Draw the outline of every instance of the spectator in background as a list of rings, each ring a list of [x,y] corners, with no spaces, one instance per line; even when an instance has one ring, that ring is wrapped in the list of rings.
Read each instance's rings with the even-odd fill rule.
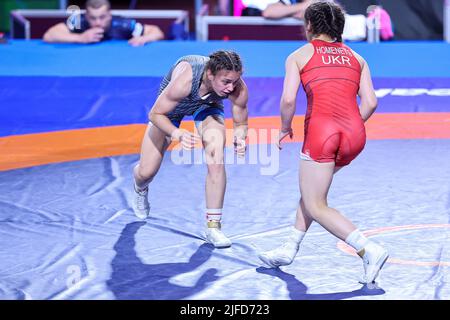
[[[389,13],[384,9],[380,6],[376,5],[372,5],[367,8],[367,20],[368,18],[367,24],[373,27],[379,25],[379,35],[381,40],[391,40],[394,36],[394,32],[391,19]],[[370,33],[370,27],[369,30]]]
[[[50,43],[94,43],[106,40],[116,39],[123,40],[128,40],[129,44],[133,46],[140,46],[153,41],[164,39],[164,34],[158,26],[152,25],[144,25],[132,19],[125,18],[118,16],[112,16],[110,9],[111,7],[109,0],[87,0],[86,5],[86,14],[82,15],[74,16],[68,19],[67,23],[60,23],[50,28],[44,35],[43,40]]]
[[[230,0],[216,0],[217,2],[217,7],[216,11],[218,15],[227,16],[229,16],[231,12],[230,7]]]
[[[203,6],[207,6],[208,8],[208,15],[212,14],[213,15],[229,16],[231,12],[230,7],[230,1],[232,0],[203,0],[202,2]]]
[[[245,7],[242,12],[242,16],[262,16],[268,19],[279,19],[289,17],[295,17],[293,18],[303,19],[305,10],[314,0],[242,0],[242,3]]]
[[[279,2],[279,0],[242,0],[242,3],[245,7],[242,12],[242,16],[262,16],[262,12],[271,4],[273,4]]]
[[[274,3],[270,4],[262,11],[262,16],[268,19],[279,19],[289,17],[291,17],[299,19],[303,19],[306,8],[314,1],[312,0],[281,0]]]

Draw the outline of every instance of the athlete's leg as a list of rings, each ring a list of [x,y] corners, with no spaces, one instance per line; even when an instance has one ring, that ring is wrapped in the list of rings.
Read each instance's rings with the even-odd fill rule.
[[[302,193],[297,210],[295,225],[290,231],[290,233],[286,241],[280,246],[272,250],[259,254],[259,258],[269,266],[273,267],[277,267],[290,264],[292,263],[299,250],[300,244],[304,237],[314,218],[314,215],[308,211],[307,203]],[[299,179],[302,180],[301,170],[302,172],[302,163],[307,162],[316,163],[302,155],[302,159],[300,162],[300,170]],[[331,168],[331,177],[335,171],[336,172],[341,168]],[[324,195],[326,204],[326,195],[328,191],[329,185],[325,189]],[[331,184],[331,179],[329,179],[329,183]]]
[[[135,195],[133,201],[133,208],[137,217],[144,219],[148,216],[150,208],[148,201],[148,186],[159,170],[165,152],[170,143],[170,138],[165,135],[166,134],[152,124],[149,124],[145,132],[142,143],[139,163],[134,167]]]
[[[208,171],[206,179],[206,205],[207,209],[215,209],[223,207],[224,196],[226,187],[226,176],[224,162],[225,132],[225,125],[223,119],[220,117],[209,115],[199,126],[199,131],[205,151],[205,158]]]
[[[226,186],[226,175],[224,163],[225,131],[225,125],[223,117],[220,113],[208,115],[201,122],[197,121],[199,131],[205,151],[205,158],[208,170],[207,174],[205,187],[206,205],[206,214],[207,222],[206,237],[208,241],[218,248],[222,248],[231,246],[231,241],[225,236],[221,230],[221,222],[223,205]],[[212,110],[207,111],[212,113]]]
[[[305,205],[306,213],[310,215],[312,219],[319,223],[326,229],[341,240],[345,240],[348,235],[357,228],[348,219],[335,209],[328,207],[327,198],[328,193],[332,180],[335,169],[335,162],[330,162],[320,163],[313,161],[301,160],[299,177],[300,183],[300,189],[303,201]]]
[[[305,232],[307,231],[313,221],[313,220],[310,215],[306,214],[306,209],[303,201],[301,197],[297,210],[295,223],[294,225],[297,230]]]
[[[148,124],[146,131],[144,135],[141,147],[140,160],[134,169],[134,176],[136,185],[140,190],[145,189],[157,173],[160,167],[165,152],[170,143],[170,138],[162,131],[152,124]]]
[[[302,199],[303,198],[300,198],[299,205],[297,209],[296,218],[294,226],[297,230],[304,232],[306,232],[310,226],[313,221],[311,217],[311,215],[307,214],[305,205]],[[303,154],[301,156],[302,159],[312,161],[312,159],[307,156]],[[339,166],[335,166],[334,171],[334,173],[338,172],[343,167]]]
[[[276,267],[291,264],[299,250],[300,244],[303,239],[306,232],[310,226],[313,220],[312,215],[307,210],[303,196],[299,202],[297,210],[295,223],[286,241],[280,246],[272,250],[259,254],[259,258],[268,265],[272,267]],[[300,157],[301,158],[300,167],[303,161],[314,162],[309,153],[315,144],[310,145],[308,138],[306,137]],[[338,142],[338,134],[330,139],[325,136],[325,140]],[[324,132],[320,131],[311,136],[323,137]],[[331,159],[334,151],[332,146],[328,151]],[[333,172],[337,172],[340,168],[336,167]],[[305,149],[309,149],[307,153],[304,153]],[[313,128],[317,128],[317,126],[312,126]]]
[[[306,209],[303,201],[301,197],[297,209],[294,227],[290,229],[288,237],[282,245],[271,250],[260,253],[258,256],[265,264],[271,267],[277,267],[291,264],[298,252],[300,244],[304,237],[313,220],[306,212]]]
[[[383,265],[388,258],[388,254],[386,250],[374,242],[368,239],[354,226],[352,222],[335,209],[328,207],[327,198],[328,191],[332,181],[333,175],[340,168],[336,168],[334,162],[321,163],[302,160],[300,168],[300,188],[306,211],[313,219],[338,238],[343,240],[354,248],[363,259],[365,272],[365,282],[370,282],[374,281]]]

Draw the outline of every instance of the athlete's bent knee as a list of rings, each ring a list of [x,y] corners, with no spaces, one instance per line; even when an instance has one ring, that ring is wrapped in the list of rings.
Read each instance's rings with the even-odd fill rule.
[[[156,170],[153,168],[149,166],[145,167],[146,166],[139,165],[137,168],[136,172],[138,176],[141,180],[149,181],[149,180],[151,181],[157,173],[158,170]]]
[[[210,145],[206,147],[205,153],[206,157],[207,165],[223,165],[224,161],[224,150],[222,145],[218,144],[219,145]]]
[[[302,200],[304,204],[304,206],[309,215],[315,220],[319,218],[324,212],[327,207],[326,203],[321,202],[317,201],[308,201]]]

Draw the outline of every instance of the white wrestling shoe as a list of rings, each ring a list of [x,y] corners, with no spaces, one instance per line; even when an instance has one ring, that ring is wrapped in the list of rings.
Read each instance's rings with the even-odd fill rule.
[[[133,207],[134,213],[138,218],[143,220],[147,218],[148,218],[150,210],[150,205],[148,199],[148,187],[141,191],[137,191],[136,185],[135,187],[134,185],[134,190]]]
[[[214,221],[208,221],[208,226],[205,231],[206,238],[207,242],[211,243],[216,248],[226,248],[231,246],[232,244],[231,240],[227,238],[221,230],[221,226],[220,222]]]
[[[292,263],[299,249],[299,245],[293,241],[288,241],[279,247],[272,250],[261,253],[258,255],[259,259],[272,268],[276,268],[276,267],[288,265]]]
[[[380,271],[384,264],[387,260],[389,256],[388,251],[376,243],[371,241],[366,245],[362,251],[358,253],[361,257],[362,256],[365,275],[360,282],[369,284],[375,281]]]

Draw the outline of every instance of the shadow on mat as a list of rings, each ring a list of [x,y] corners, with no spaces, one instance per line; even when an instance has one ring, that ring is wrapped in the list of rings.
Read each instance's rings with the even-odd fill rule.
[[[136,300],[140,299],[151,300],[176,300],[185,298],[199,292],[205,288],[209,283],[219,278],[215,275],[217,270],[213,268],[206,270],[203,274],[193,286],[180,286],[169,282],[170,279],[176,275],[186,273],[194,270],[204,263],[211,257],[214,247],[209,244],[202,244],[191,257],[188,262],[178,263],[145,264],[137,257],[135,249],[135,236],[138,230],[147,223],[143,222],[134,222],[127,225],[126,226],[114,247],[116,254],[112,261],[112,273],[111,278],[107,282],[108,287],[117,299],[124,300],[131,299]]]
[[[337,300],[346,299],[359,296],[372,296],[381,295],[385,293],[384,289],[379,288],[373,289],[369,289],[365,284],[359,289],[353,291],[345,292],[337,292],[321,294],[311,294],[307,293],[307,286],[300,281],[293,275],[285,272],[278,268],[270,268],[260,267],[256,269],[257,272],[279,278],[285,282],[286,282],[287,288],[289,292],[289,296],[291,300]]]

